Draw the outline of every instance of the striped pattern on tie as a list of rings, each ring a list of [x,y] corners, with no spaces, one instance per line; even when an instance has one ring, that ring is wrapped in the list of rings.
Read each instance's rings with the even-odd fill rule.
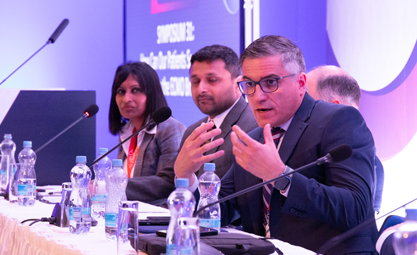
[[[267,183],[269,184],[264,185],[262,190],[263,196],[263,204],[264,220],[263,224],[265,228],[266,233],[265,235],[266,237],[270,237],[269,228],[269,214],[271,195],[273,187],[271,183]],[[278,127],[276,128],[272,128],[271,130],[272,136],[277,146],[279,142],[279,141],[282,136],[284,132],[284,130]]]
[[[200,146],[202,146],[208,143],[212,142],[213,138],[207,140]],[[216,129],[216,125],[214,124],[212,128],[206,131],[209,132],[213,130]],[[211,119],[209,119],[207,123],[213,122],[213,123],[215,122]]]

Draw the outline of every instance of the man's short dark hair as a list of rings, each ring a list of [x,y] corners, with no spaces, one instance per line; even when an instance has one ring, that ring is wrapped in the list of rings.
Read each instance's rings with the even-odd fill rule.
[[[210,45],[212,46],[207,46],[199,50],[191,56],[191,65],[196,61],[201,62],[205,61],[210,62],[217,60],[222,60],[225,64],[225,69],[231,74],[231,78],[233,79],[239,76],[241,72],[240,71],[239,60],[237,54],[233,50],[226,46],[218,45]]]
[[[253,59],[269,57],[279,55],[281,55],[282,59],[282,65],[288,72],[296,74],[303,72],[305,72],[305,63],[303,55],[299,47],[295,45],[292,41],[287,38],[280,36],[272,35],[264,36],[256,40],[249,45],[242,53],[239,62],[241,67],[245,59]]]
[[[345,102],[340,102],[347,105],[353,105],[355,104],[358,108],[360,103],[361,95],[361,91],[359,86],[355,79],[349,76],[345,75],[331,75],[321,79],[319,79],[317,83],[317,91],[324,100],[325,101],[330,102],[334,98],[339,98]]]

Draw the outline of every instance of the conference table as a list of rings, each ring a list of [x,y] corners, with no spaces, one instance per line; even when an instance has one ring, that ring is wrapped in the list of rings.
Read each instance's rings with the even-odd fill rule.
[[[88,255],[117,254],[117,246],[115,241],[108,241],[105,237],[104,224],[104,220],[99,220],[97,226],[91,228],[89,233],[84,235],[78,235],[70,234],[68,228],[62,228],[52,225],[47,222],[39,222],[29,227],[30,221],[21,225],[22,220],[35,218],[50,217],[55,204],[48,204],[37,201],[33,207],[26,207],[20,206],[16,203],[10,203],[3,198],[0,198],[0,255],[50,255],[54,254],[65,255]],[[139,202],[139,219],[145,219],[149,216],[169,216],[170,214],[167,209]],[[308,255],[315,253],[277,240],[270,240],[286,255],[296,254],[301,255],[305,254]],[[60,202],[60,196],[44,198],[52,202]],[[133,248],[123,251],[123,254],[135,254]],[[60,187],[41,187],[44,189],[56,189]],[[228,231],[235,231],[229,228]]]

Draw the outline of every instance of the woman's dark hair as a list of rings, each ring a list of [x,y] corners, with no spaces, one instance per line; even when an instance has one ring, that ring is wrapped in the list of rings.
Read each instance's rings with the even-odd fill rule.
[[[131,73],[136,82],[137,80],[142,91],[147,97],[145,115],[144,121],[147,121],[148,117],[152,115],[156,110],[163,106],[167,106],[167,102],[163,93],[158,75],[152,67],[145,63],[141,62],[130,62],[122,65],[117,68],[112,88],[112,91],[109,114],[109,125],[110,131],[114,136],[119,132],[124,124],[123,121],[124,119],[121,115],[115,99],[118,89]]]

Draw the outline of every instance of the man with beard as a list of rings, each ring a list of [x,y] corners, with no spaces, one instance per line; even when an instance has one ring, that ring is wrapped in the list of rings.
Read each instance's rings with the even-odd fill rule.
[[[239,125],[245,132],[249,132],[258,126],[250,109],[239,89],[237,83],[237,79],[240,74],[240,69],[238,57],[234,51],[226,46],[218,45],[213,45],[204,47],[195,53],[191,59],[190,77],[192,94],[195,103],[202,113],[209,115],[187,128],[182,139],[178,156],[174,168],[177,177],[182,177],[183,173],[195,172],[199,177],[203,172],[203,164],[209,162],[216,164],[216,173],[221,179],[233,163],[232,145],[230,135],[233,125]]]

